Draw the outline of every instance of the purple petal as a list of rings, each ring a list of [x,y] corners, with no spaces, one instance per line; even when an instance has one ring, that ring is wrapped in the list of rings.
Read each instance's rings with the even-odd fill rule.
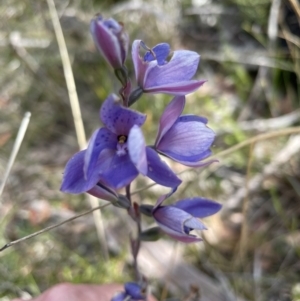
[[[219,162],[219,161],[215,159],[206,161],[205,162],[201,161],[195,162],[191,162],[182,160],[178,160],[172,157],[173,160],[181,164],[189,167],[193,167],[196,168],[209,166],[211,164],[215,162]],[[212,153],[210,151],[208,156]]]
[[[88,179],[85,179],[83,170],[84,164],[84,159],[86,151],[84,150],[75,154],[68,162],[66,166],[64,171],[63,180],[60,190],[67,193],[71,193],[76,194],[80,193],[85,192],[91,189],[96,185],[100,178],[98,174],[98,169],[96,165],[90,175]]]
[[[211,154],[209,149],[214,140],[215,136],[214,132],[205,125],[202,118],[198,118],[194,115],[185,115],[181,116],[168,132],[164,135],[160,142],[156,147],[158,151],[175,160],[179,162],[184,162],[186,161],[191,163],[199,161],[205,158]]]
[[[137,177],[138,173],[137,169],[136,168],[133,163],[132,163],[128,154],[120,156],[116,155],[115,155],[109,163],[105,171],[100,171],[100,176],[104,181],[106,183],[111,187],[115,189],[119,189],[124,187],[130,183]]]
[[[210,156],[212,153],[210,149],[207,150],[202,153],[188,156],[178,154],[178,152],[166,151],[161,151],[159,150],[160,153],[182,164],[189,166],[198,166],[198,167],[210,165],[209,164],[213,162],[209,162],[210,163],[205,162],[198,162]],[[216,160],[212,161],[216,161],[218,160]]]
[[[137,84],[142,88],[143,88],[144,84],[144,80],[147,73],[150,69],[157,65],[157,61],[146,62],[141,58],[139,52],[140,48],[141,40],[135,40],[132,45],[132,56],[135,72]]]
[[[145,86],[144,88],[148,88],[167,85],[165,84],[177,83],[185,81],[189,81],[195,74],[197,70],[200,58],[200,57],[196,52],[185,50],[178,50],[180,51],[175,51],[170,61],[166,64],[162,66],[155,66],[148,72]]]
[[[114,69],[121,68],[122,66],[122,55],[119,42],[117,37],[106,25],[100,17],[96,17],[98,18],[92,20],[90,25],[90,29],[95,43],[98,49],[102,54],[107,61],[112,65]]]
[[[196,122],[200,122],[206,125],[208,123],[208,119],[206,117],[194,115],[190,114],[191,115],[184,115],[180,116],[178,121],[183,122],[191,122],[195,121]]]
[[[134,125],[131,129],[128,138],[128,142],[127,142],[129,154],[132,162],[133,162],[136,167],[141,174],[146,175],[148,170],[146,152],[146,147],[144,137],[142,132],[140,128],[136,125]]]
[[[185,218],[193,219],[192,224],[193,226],[198,228],[205,229],[205,226],[200,222],[194,219],[188,214],[184,215],[183,213],[178,214],[179,210],[175,212],[171,209],[162,209],[165,208],[173,208],[169,206],[167,207],[160,207],[153,211],[153,216],[160,228],[167,234],[173,238],[177,240],[185,243],[189,243],[201,241],[201,238],[195,237],[197,236],[186,234],[185,230],[188,226],[184,225],[190,220],[185,221]],[[175,220],[174,222],[174,218],[177,218],[177,226]],[[180,218],[182,220],[179,222]],[[160,212],[160,210],[164,210]]]
[[[94,132],[89,142],[88,147],[85,154],[84,163],[84,173],[87,178],[90,176],[94,166],[97,164],[98,157],[102,150],[107,149],[116,149],[117,141],[117,135],[116,135],[105,128],[100,128]]]
[[[158,93],[164,93],[174,95],[186,95],[193,92],[203,85],[206,81],[207,80],[199,80],[201,81],[195,80],[191,80],[189,81],[185,81],[172,83],[144,88],[144,92],[153,93],[153,94]]]
[[[158,132],[156,140],[155,145],[158,145],[163,136],[165,135],[167,131],[171,128],[178,118],[182,112],[184,108],[185,104],[185,97],[183,96],[177,96],[173,98],[173,99],[168,105],[165,109],[160,119],[159,129]]]
[[[119,103],[119,99],[116,95],[112,94],[106,99],[101,108],[100,115],[101,120],[110,131],[118,135],[128,135],[131,128],[135,125],[142,126],[146,119],[146,115],[130,109],[123,106]]]
[[[97,162],[97,166],[99,166],[99,172],[103,173],[107,171],[111,166],[115,156],[116,156],[116,150],[104,149],[100,154]],[[105,184],[107,184],[106,182]]]
[[[99,17],[98,15],[98,19],[101,20],[102,20],[103,24],[113,32],[116,33],[122,30],[122,28],[120,24],[115,20],[112,18],[111,18],[104,20],[101,16]]]
[[[214,214],[220,210],[222,206],[220,204],[210,200],[202,198],[196,197],[192,198],[181,200],[172,205],[175,206],[175,207],[181,209],[190,214],[196,217],[201,218],[209,216]]]
[[[201,222],[185,211],[173,206],[163,206],[156,208],[153,212],[153,216],[155,220],[159,223],[164,225],[164,226],[177,232],[184,233],[185,233],[184,228],[184,226],[186,226],[193,229],[205,230],[207,228]]]
[[[202,241],[202,239],[197,237],[193,235],[189,235],[185,233],[180,233],[173,230],[159,223],[157,223],[163,232],[164,232],[168,235],[172,237],[172,238],[185,243],[190,243]]]
[[[102,185],[99,181],[93,188],[87,191],[90,194],[98,198],[114,202],[118,200],[118,194],[113,190],[103,184]]]
[[[146,147],[147,158],[148,164],[148,169],[147,176],[154,181],[159,184],[165,186],[173,188],[178,187],[181,183],[182,182],[175,174],[167,165],[164,161],[162,161],[156,151],[149,147]]]
[[[124,288],[125,286],[125,291],[127,294],[133,298],[129,300],[135,299],[133,300],[143,300],[145,299],[145,295],[142,292],[142,290],[140,286],[136,283],[132,282],[127,282],[129,283],[125,283]]]
[[[156,60],[158,65],[164,65],[168,56],[170,52],[170,48],[169,44],[165,43],[163,43],[156,45],[152,50],[152,52],[148,51],[145,55],[144,57],[144,61],[150,62],[151,61]],[[152,53],[153,51],[155,55],[155,58]]]
[[[184,223],[184,227],[187,227],[191,229],[191,230],[195,229],[200,230],[207,230],[206,226],[196,218],[194,217],[188,220]]]
[[[115,20],[111,18],[104,20],[104,24],[111,30],[116,37],[117,37],[121,53],[121,60],[123,65],[125,61],[125,60],[127,56],[129,43],[129,37],[127,33],[128,32],[125,32],[123,25],[122,25],[118,22]]]

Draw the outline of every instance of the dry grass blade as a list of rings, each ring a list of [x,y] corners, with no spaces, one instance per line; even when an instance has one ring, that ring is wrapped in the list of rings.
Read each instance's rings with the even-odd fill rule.
[[[29,123],[31,114],[30,112],[26,112],[21,123],[16,139],[14,144],[12,152],[9,159],[5,173],[0,187],[0,198],[1,196],[3,191],[7,180],[14,162],[24,137]],[[0,200],[0,205],[1,203],[1,198]]]
[[[212,156],[208,159],[217,159],[221,157],[224,157],[242,148],[257,142],[269,139],[287,135],[300,133],[300,127],[291,127],[285,129],[271,132],[258,135],[248,139],[231,147]]]
[[[68,53],[60,23],[54,2],[53,0],[47,0],[51,17],[59,49],[63,67],[64,74],[68,91],[70,102],[71,107],[74,121],[78,142],[80,149],[84,149],[86,146],[86,138],[81,113],[75,82],[71,65]]]
[[[86,146],[86,138],[82,119],[81,114],[78,97],[76,89],[74,77],[68,53],[65,41],[59,19],[55,5],[54,0],[47,0],[48,5],[59,49],[63,66],[64,74],[68,91],[72,112],[75,126],[78,143],[80,149],[84,149]],[[108,251],[102,219],[100,211],[93,211],[94,222],[96,227],[99,240],[101,244],[102,252],[104,259],[109,259]],[[98,201],[96,198],[89,195],[89,201],[92,208],[98,205]]]
[[[289,1],[291,4],[298,17],[299,19],[300,17],[300,6],[299,2],[298,2],[295,0],[289,0]]]

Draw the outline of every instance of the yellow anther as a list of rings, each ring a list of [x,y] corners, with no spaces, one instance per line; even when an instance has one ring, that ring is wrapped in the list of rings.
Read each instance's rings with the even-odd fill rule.
[[[120,144],[124,144],[126,142],[127,138],[126,136],[122,135],[118,137],[118,141]]]

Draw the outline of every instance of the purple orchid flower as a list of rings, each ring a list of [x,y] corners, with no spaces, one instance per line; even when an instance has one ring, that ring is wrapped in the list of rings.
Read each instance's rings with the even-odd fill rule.
[[[112,301],[135,301],[144,300],[147,298],[146,297],[145,293],[141,287],[141,286],[136,283],[132,282],[127,282],[129,283],[125,283],[124,288],[125,288],[125,292],[121,292],[115,295],[111,300]]]
[[[128,52],[129,38],[126,32],[125,32],[122,24],[111,18],[106,20],[98,15],[91,21],[90,28],[94,41],[98,49],[110,65],[115,69],[121,69],[124,64]]]
[[[203,218],[214,214],[221,209],[221,205],[213,201],[206,199],[198,197],[180,200],[174,204],[167,206],[161,206],[162,202],[174,192],[172,192],[159,198],[156,204],[153,209],[152,214],[156,222],[163,231],[170,236],[175,239],[185,243],[190,243],[195,242],[203,240],[202,239],[190,234],[190,230],[191,231],[195,229],[200,230],[205,230],[207,229],[204,224],[196,218]]]
[[[143,135],[140,128],[146,120],[146,115],[140,113],[125,107],[121,105],[116,95],[110,95],[103,104],[100,111],[100,118],[105,126],[95,131],[91,138],[87,149],[76,154],[69,161],[66,166],[61,190],[70,193],[81,193],[86,191],[92,193],[99,190],[98,182],[105,183],[109,188],[118,189],[124,187],[133,181],[139,173],[146,175],[159,184],[169,187],[176,187],[182,182],[163,161],[159,157],[155,151],[146,149]]]
[[[170,61],[166,61],[170,53],[170,48],[168,44],[162,43],[149,50],[142,58],[139,54],[141,45],[145,48],[144,43],[140,40],[134,40],[132,47],[132,55],[137,83],[140,89],[141,90],[146,93],[164,93],[174,95],[185,95],[194,91],[200,87],[206,80],[190,80],[196,73],[198,66],[200,57],[196,52],[185,50],[174,51]]]
[[[207,165],[215,161],[215,160],[204,162],[200,162],[212,154],[210,148],[214,140],[215,136],[214,132],[206,126],[207,122],[206,118],[193,115],[180,115],[184,109],[185,101],[185,96],[176,96],[169,104],[164,111],[160,119],[159,128],[154,148],[160,153],[184,165],[192,167],[199,167]]]

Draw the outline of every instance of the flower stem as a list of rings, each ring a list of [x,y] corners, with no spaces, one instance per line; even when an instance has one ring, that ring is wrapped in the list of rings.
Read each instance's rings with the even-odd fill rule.
[[[126,186],[126,195],[127,199],[131,202],[131,197],[130,188],[130,184]]]
[[[137,259],[140,248],[141,243],[140,239],[141,229],[140,219],[137,223],[137,233],[138,231],[137,237],[134,242],[134,246],[133,255],[134,263],[135,277],[137,282],[140,282],[142,279],[138,268],[138,264]]]
[[[141,229],[141,221],[139,208],[138,204],[134,202],[133,205],[131,199],[130,187],[130,183],[126,188],[126,196],[130,201],[132,205],[131,205],[131,206],[128,210],[129,215],[136,224],[137,229],[137,233],[136,238],[131,237],[130,241],[131,243],[131,247],[133,259],[133,263],[135,274],[135,278],[136,282],[140,282],[142,280],[142,276],[139,271],[137,259],[140,248],[141,243],[140,239]]]

